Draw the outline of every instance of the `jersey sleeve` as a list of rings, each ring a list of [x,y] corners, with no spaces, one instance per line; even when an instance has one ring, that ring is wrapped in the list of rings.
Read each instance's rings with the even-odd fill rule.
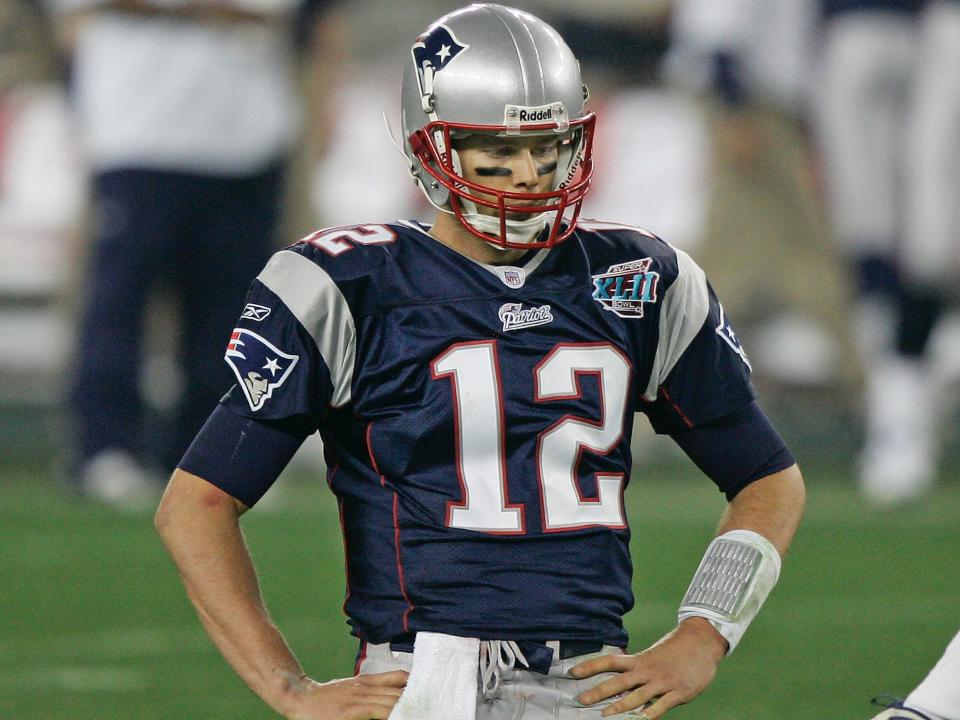
[[[238,323],[232,332],[224,358],[237,382],[220,403],[242,416],[267,421],[298,417],[311,419],[316,428],[330,406],[341,406],[349,401],[355,342],[355,332],[349,309],[335,283],[323,269],[303,255],[287,250],[274,255],[252,285]]]
[[[726,416],[691,428],[686,427],[671,433],[671,437],[687,455],[717,486],[730,501],[742,489],[754,481],[785,469],[795,463],[794,457],[757,403],[754,401]]]
[[[755,392],[750,382],[750,363],[721,304],[702,270],[686,253],[677,250],[678,279],[666,290],[661,310],[658,343],[648,383],[643,394],[644,409],[657,433],[672,433],[679,429],[695,427],[730,414],[755,399]]]

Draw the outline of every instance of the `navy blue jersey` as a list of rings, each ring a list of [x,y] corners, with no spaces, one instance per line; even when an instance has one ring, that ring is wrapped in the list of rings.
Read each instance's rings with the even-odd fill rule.
[[[488,266],[468,259],[433,239],[418,224],[370,225],[321,231],[275,255],[254,283],[225,357],[239,381],[223,402],[244,416],[266,420],[295,419],[316,425],[324,439],[329,482],[339,502],[345,540],[348,590],[345,608],[356,635],[375,644],[420,629],[490,639],[583,639],[626,645],[621,618],[632,606],[631,568],[623,494],[631,469],[630,439],[635,411],[647,412],[658,431],[669,432],[722,418],[753,400],[747,360],[704,274],[688,256],[648,233],[624,226],[583,221],[569,240],[553,250],[530,251],[516,266]]]

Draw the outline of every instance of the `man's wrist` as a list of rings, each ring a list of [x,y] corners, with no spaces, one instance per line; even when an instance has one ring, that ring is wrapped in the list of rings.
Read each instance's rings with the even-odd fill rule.
[[[289,670],[276,670],[269,682],[269,689],[263,699],[276,711],[285,717],[295,715],[296,710],[301,706],[309,691],[317,683],[301,672],[296,672]]]
[[[700,616],[690,616],[680,621],[678,625],[678,631],[696,634],[700,643],[707,649],[713,659],[718,663],[727,655],[729,648],[728,642],[708,618]]]

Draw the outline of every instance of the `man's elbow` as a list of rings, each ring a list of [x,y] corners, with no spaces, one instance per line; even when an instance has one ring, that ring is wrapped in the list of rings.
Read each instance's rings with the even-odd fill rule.
[[[798,465],[794,465],[782,471],[785,475],[784,480],[788,485],[793,496],[793,502],[798,511],[798,515],[802,513],[806,503],[806,490],[804,481]]]
[[[156,531],[168,546],[173,535],[177,533],[179,529],[189,525],[191,515],[195,514],[202,496],[200,485],[209,485],[204,481],[177,468],[172,475],[154,516],[154,526]]]
[[[166,542],[176,525],[176,520],[174,510],[176,504],[172,497],[172,479],[170,484],[167,488],[155,512],[153,520],[154,527],[159,536]]]
[[[186,529],[196,530],[200,526],[218,528],[235,524],[241,514],[247,510],[246,506],[223,490],[200,477],[187,472],[178,468],[173,474],[154,516],[154,528],[169,547],[171,538]]]
[[[798,523],[802,515],[806,501],[806,489],[802,474],[797,464],[793,465],[763,478],[757,485],[757,490],[762,492],[768,503],[773,503],[780,508],[782,512],[795,518]]]
[[[802,519],[806,502],[806,490],[804,481],[799,467],[795,464],[768,477],[767,489],[771,492],[768,500],[778,508],[775,514],[779,515],[781,524],[788,532],[787,537],[791,539]]]

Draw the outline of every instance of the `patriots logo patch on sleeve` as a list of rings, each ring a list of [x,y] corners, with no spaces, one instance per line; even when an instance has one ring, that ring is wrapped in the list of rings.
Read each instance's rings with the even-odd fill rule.
[[[234,373],[252,411],[259,411],[276,390],[286,381],[300,357],[281,351],[263,337],[246,329],[236,328],[232,333],[224,358]]]
[[[746,353],[735,333],[730,321],[721,305],[719,308],[719,322],[716,328],[717,333],[737,354],[752,372],[752,366]]]

